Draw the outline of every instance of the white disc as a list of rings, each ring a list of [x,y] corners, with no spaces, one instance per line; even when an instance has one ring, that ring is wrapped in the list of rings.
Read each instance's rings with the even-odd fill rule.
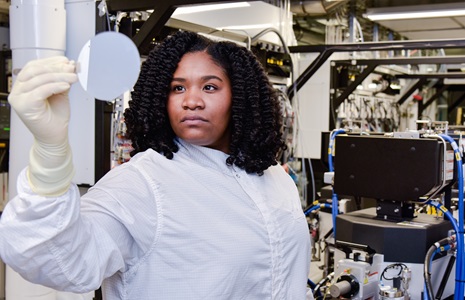
[[[131,39],[122,33],[108,31],[97,34],[84,45],[79,55],[77,65],[77,73],[79,81],[84,90],[91,96],[99,100],[109,101],[114,99],[131,90],[137,80],[140,70],[140,56],[137,48]]]

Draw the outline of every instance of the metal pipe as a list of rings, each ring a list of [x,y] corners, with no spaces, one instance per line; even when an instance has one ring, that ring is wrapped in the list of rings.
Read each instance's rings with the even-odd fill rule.
[[[289,47],[290,53],[298,53],[321,52],[325,51],[340,52],[363,51],[390,50],[436,49],[444,48],[442,49],[460,48],[465,47],[465,39],[446,39],[442,40],[410,40],[394,41],[372,42],[356,43],[338,44],[316,45],[302,45]]]

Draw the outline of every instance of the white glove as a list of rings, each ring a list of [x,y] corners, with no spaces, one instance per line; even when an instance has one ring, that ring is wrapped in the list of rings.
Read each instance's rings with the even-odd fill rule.
[[[70,115],[68,92],[72,83],[77,81],[74,61],[69,61],[66,57],[60,56],[31,61],[22,69],[18,75],[8,98],[9,102],[25,125],[34,136],[34,142],[30,152],[30,158],[28,170],[28,179],[33,191],[40,195],[47,196],[58,196],[65,193],[69,187],[74,173],[71,150],[68,141],[68,126]]]

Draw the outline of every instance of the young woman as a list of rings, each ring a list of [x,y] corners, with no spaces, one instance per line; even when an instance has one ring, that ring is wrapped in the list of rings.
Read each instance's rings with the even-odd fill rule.
[[[71,180],[73,171],[67,137],[68,109],[67,92],[71,84],[76,81],[73,64],[63,57],[34,61],[27,65],[18,76],[9,99],[11,104],[35,137],[28,168],[22,172],[18,181],[18,196],[9,203],[1,218],[0,254],[4,261],[30,281],[62,290],[81,293],[101,287],[105,299],[306,299],[311,240],[295,184],[277,162],[277,154],[285,147],[281,135],[280,103],[262,68],[251,52],[231,42],[215,42],[194,33],[180,31],[165,40],[152,51],[143,66],[124,117],[134,150],[130,161],[111,170],[82,197]]]

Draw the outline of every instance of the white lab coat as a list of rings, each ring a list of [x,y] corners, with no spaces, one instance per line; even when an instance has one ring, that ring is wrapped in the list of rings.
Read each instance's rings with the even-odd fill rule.
[[[73,185],[65,195],[55,198],[45,198],[34,194],[28,186],[24,171],[19,177],[18,196],[7,205],[0,222],[0,254],[4,261],[31,281],[60,290],[81,293],[97,289],[103,281],[103,293],[106,299],[295,299],[305,299],[307,292],[306,284],[310,261],[310,240],[307,221],[303,213],[295,184],[281,166],[270,167],[262,177],[225,164],[227,155],[219,151],[179,141],[180,149],[171,161],[150,149],[133,157],[131,161],[113,169],[80,199],[77,187]]]

